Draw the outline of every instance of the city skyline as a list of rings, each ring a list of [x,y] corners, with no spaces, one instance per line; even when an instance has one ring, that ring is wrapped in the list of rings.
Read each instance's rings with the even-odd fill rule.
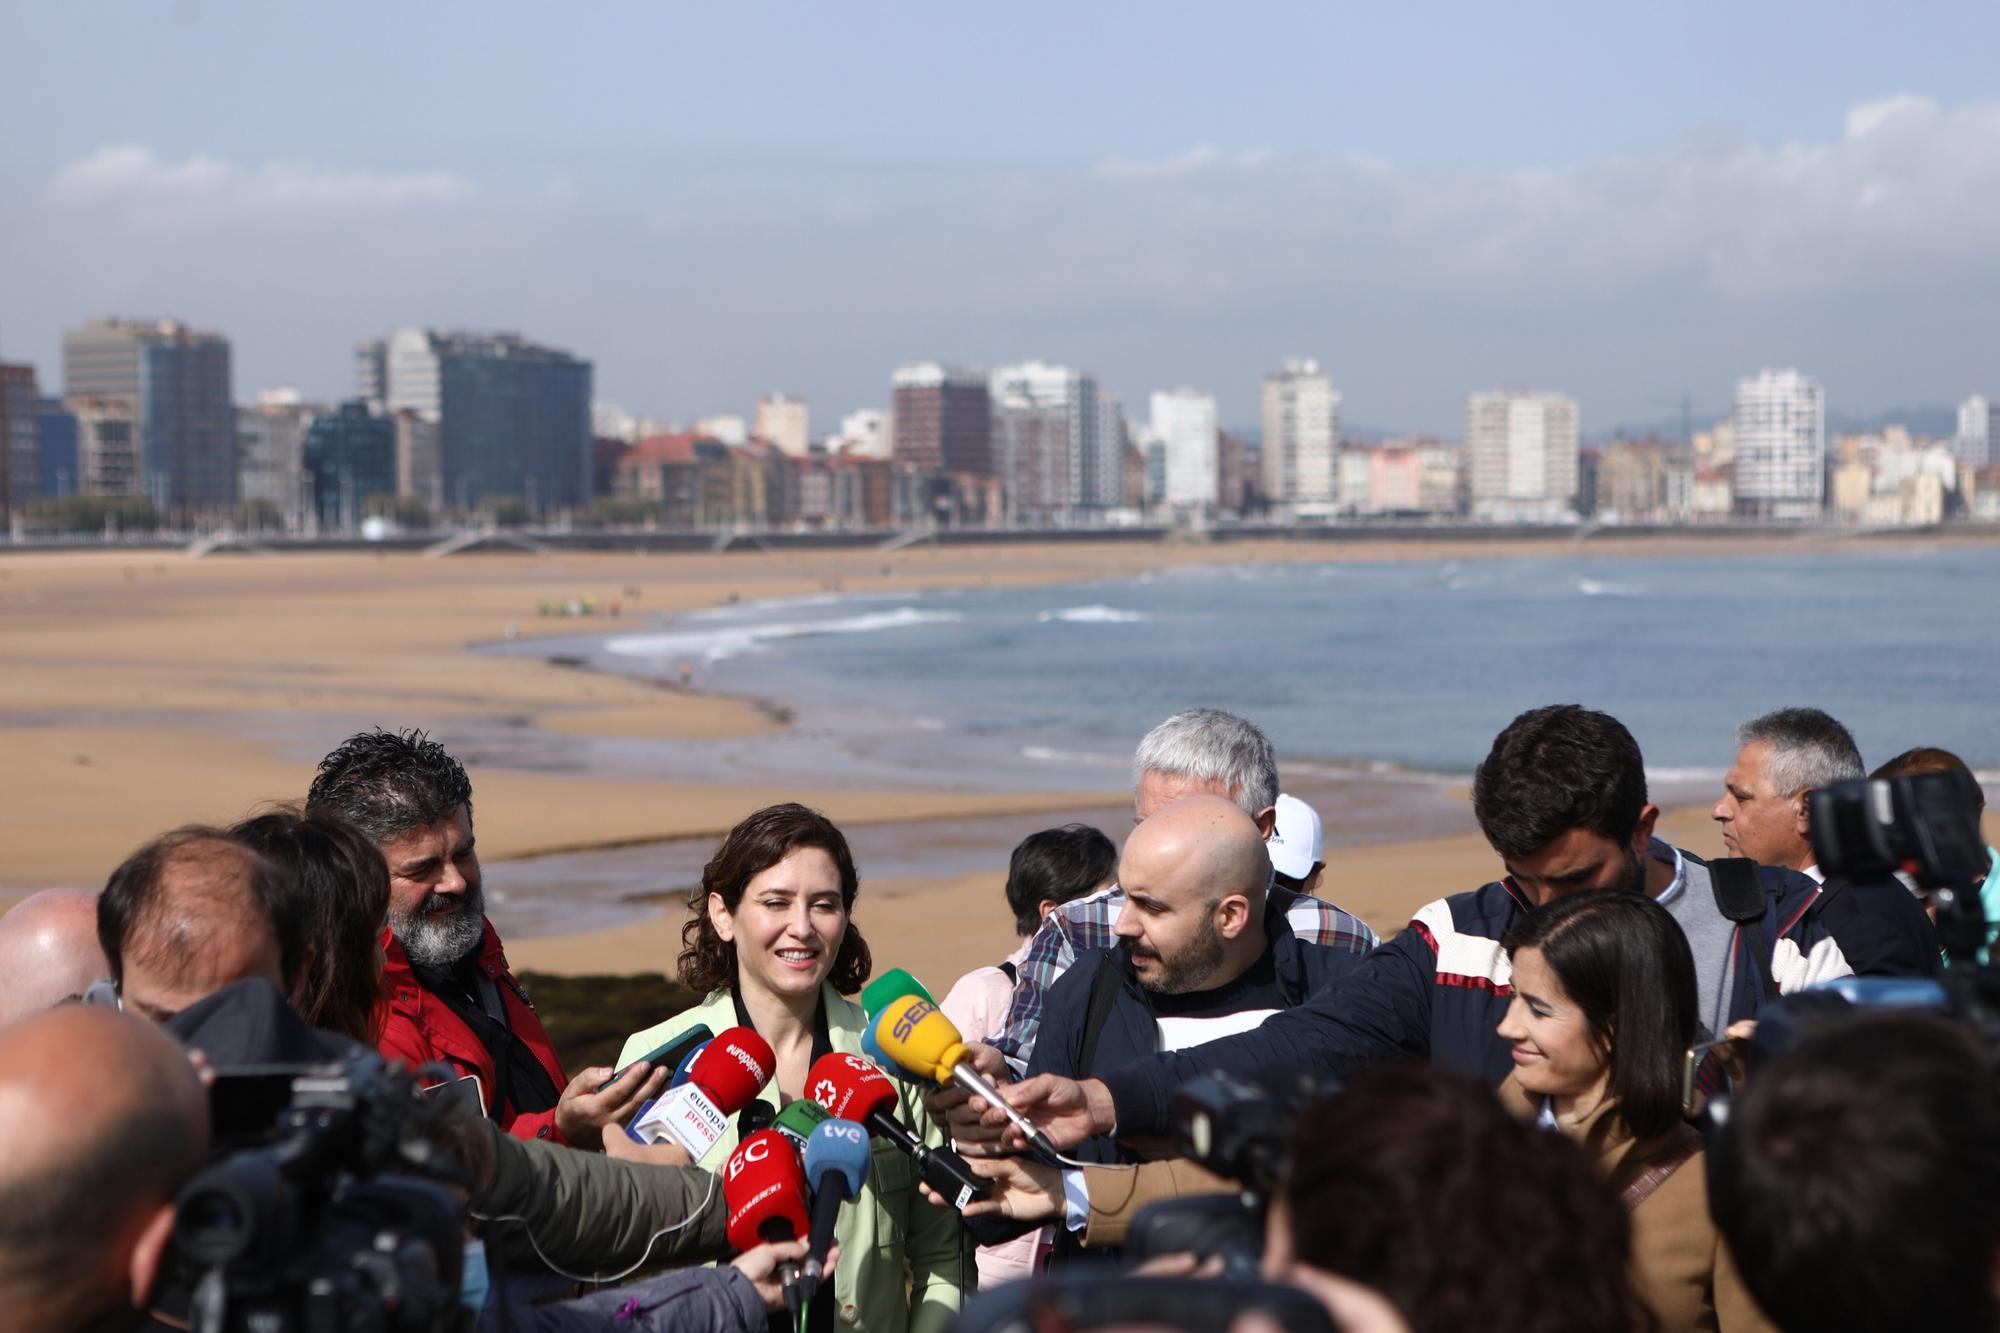
[[[1981,309],[2000,303],[1984,222],[2000,204],[2000,111],[1985,75],[2000,13],[1961,6],[1878,19],[1802,5],[1677,10],[1670,22],[1558,5],[1532,23],[1455,6],[1448,20],[1272,7],[1260,23],[1221,23],[1192,6],[1108,7],[1034,68],[1050,82],[1031,98],[1014,88],[1025,39],[955,15],[920,38],[876,14],[794,15],[780,28],[707,12],[668,19],[630,7],[533,25],[498,22],[462,61],[450,12],[399,17],[394,43],[365,12],[302,16],[219,3],[136,15],[109,31],[59,7],[18,18],[23,43],[52,53],[89,47],[103,97],[62,100],[62,60],[32,61],[0,91],[0,115],[42,128],[0,144],[0,359],[54,366],[61,329],[92,315],[173,313],[232,334],[241,395],[280,385],[337,400],[354,339],[391,326],[525,328],[596,363],[599,396],[643,415],[684,422],[786,390],[830,415],[882,404],[881,368],[924,357],[994,366],[1035,358],[1086,370],[1128,404],[1175,383],[1214,391],[1225,425],[1255,424],[1259,377],[1288,355],[1314,355],[1332,374],[1354,428],[1453,434],[1469,389],[1553,385],[1579,400],[1585,437],[1677,418],[1684,393],[1705,419],[1723,417],[1746,366],[1814,366],[1835,419],[1948,406],[2000,379]],[[283,87],[287,48],[394,80],[397,98],[298,98]],[[662,49],[716,52],[675,66],[672,98],[654,97]],[[963,46],[967,59],[903,66],[919,41]],[[591,98],[571,97],[557,67],[592,69]],[[1147,94],[1162,76],[1195,93],[1173,100]],[[729,95],[754,64],[755,96]]]

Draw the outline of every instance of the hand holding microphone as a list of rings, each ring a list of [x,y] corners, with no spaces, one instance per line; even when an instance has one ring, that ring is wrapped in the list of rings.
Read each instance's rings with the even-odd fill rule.
[[[828,1118],[814,1128],[805,1145],[804,1170],[813,1194],[810,1236],[801,1283],[802,1300],[811,1301],[825,1273],[840,1205],[859,1196],[872,1162],[865,1129],[850,1120]]]
[[[954,1025],[933,1003],[913,995],[887,1003],[871,1023],[879,1045],[895,1062],[944,1086],[954,1083],[1003,1112],[1034,1150],[1052,1161],[1059,1160],[1059,1152],[1051,1138],[1007,1103],[993,1084],[975,1069],[969,1050]]]
[[[746,1137],[729,1156],[722,1172],[728,1244],[740,1251],[749,1251],[764,1243],[793,1241],[806,1234],[810,1226],[806,1205],[807,1179],[798,1154],[783,1133],[771,1128]],[[799,1264],[787,1259],[777,1269],[787,1306],[796,1318],[805,1301],[799,1286]]]

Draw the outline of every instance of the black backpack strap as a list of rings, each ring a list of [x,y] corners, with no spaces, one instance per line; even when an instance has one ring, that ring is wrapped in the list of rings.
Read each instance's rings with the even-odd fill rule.
[[[1018,981],[1018,970],[1015,964],[1009,961],[1003,961],[996,966],[1006,977],[1009,984],[1014,986]]]
[[[1722,915],[1736,923],[1748,936],[1766,1002],[1777,1000],[1781,993],[1771,970],[1769,953],[1762,937],[1761,924],[1764,913],[1764,895],[1757,864],[1753,859],[1739,858],[1717,858],[1707,862],[1715,902]]]
[[[1077,1072],[1079,1079],[1090,1076],[1099,1039],[1123,984],[1119,950],[1111,949],[1102,953],[1091,986]]]

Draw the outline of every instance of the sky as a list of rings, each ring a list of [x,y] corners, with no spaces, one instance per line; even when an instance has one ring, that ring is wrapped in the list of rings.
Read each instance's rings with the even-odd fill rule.
[[[1985,3],[1361,4],[1017,3],[987,6],[424,3],[13,2],[0,95],[0,358],[36,362],[46,388],[60,387],[60,334],[93,315],[174,316],[232,338],[237,397],[284,385],[330,400],[352,391],[352,344],[403,325],[510,329],[593,360],[598,398],[669,421],[751,408],[762,392],[804,393],[822,434],[853,408],[887,405],[893,366],[917,358],[990,365],[1041,357],[1092,371],[1141,418],[1152,390],[1187,384],[1216,393],[1224,423],[1255,424],[1259,378],[1291,355],[1317,357],[1341,391],[1348,424],[1457,435],[1467,391],[1511,385],[1558,389],[1578,398],[1585,433],[1678,419],[1684,394],[1700,420],[1724,414],[1737,376],[1794,365],[1824,381],[1831,415],[1854,418],[2000,392],[2000,6]]]

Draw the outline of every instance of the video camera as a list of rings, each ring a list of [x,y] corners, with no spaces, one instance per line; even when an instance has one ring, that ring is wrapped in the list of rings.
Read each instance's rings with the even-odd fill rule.
[[[374,1330],[428,1333],[471,1328],[471,1315],[459,1305],[466,1207],[445,1183],[470,1183],[453,1156],[419,1131],[449,1109],[424,1099],[415,1076],[388,1068],[374,1052],[360,1051],[328,1064],[251,1066],[219,1071],[211,1095],[220,1156],[182,1190],[177,1205],[172,1241],[181,1271],[192,1284],[189,1326],[200,1333]]]

